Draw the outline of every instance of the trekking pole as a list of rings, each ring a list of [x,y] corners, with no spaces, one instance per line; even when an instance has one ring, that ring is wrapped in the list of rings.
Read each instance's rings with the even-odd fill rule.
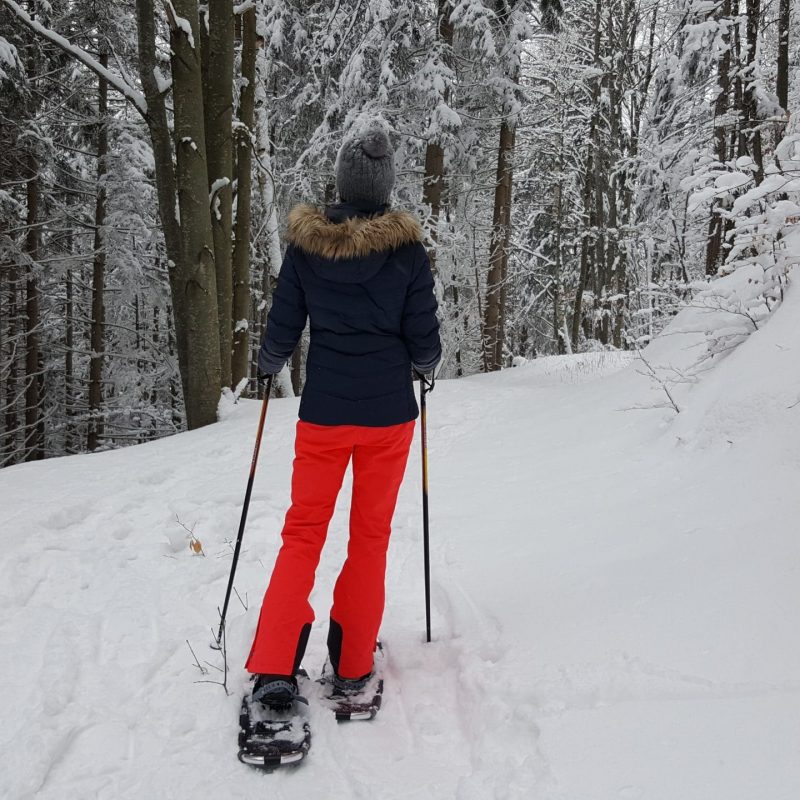
[[[215,641],[210,647],[219,650],[222,646],[222,639],[228,607],[239,557],[256,470],[260,447],[274,375],[270,375],[265,388],[252,460],[238,532],[225,598],[221,614],[219,630]]]
[[[428,469],[427,446],[427,420],[426,397],[433,387],[433,381],[429,382],[425,376],[420,375],[420,404],[422,466],[422,496],[423,518],[424,570],[426,617],[426,641],[431,643],[431,615],[430,592],[430,563],[429,530],[428,495]]]

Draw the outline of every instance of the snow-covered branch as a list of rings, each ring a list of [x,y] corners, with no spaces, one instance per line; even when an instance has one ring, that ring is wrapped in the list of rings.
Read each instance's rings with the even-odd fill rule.
[[[112,87],[122,94],[126,99],[130,101],[144,118],[147,114],[147,105],[144,95],[119,75],[111,71],[102,65],[86,51],[74,45],[61,35],[31,18],[23,8],[13,0],[0,0],[23,24],[36,34],[49,41],[82,63],[96,74],[104,79]]]
[[[195,43],[192,28],[189,20],[179,15],[176,10],[171,0],[167,0],[164,4],[169,25],[172,31],[180,31],[185,35],[189,46],[193,49],[195,48]]]
[[[22,66],[16,48],[3,37],[0,35],[0,80],[9,76],[5,71],[4,67],[14,70],[20,70]]]

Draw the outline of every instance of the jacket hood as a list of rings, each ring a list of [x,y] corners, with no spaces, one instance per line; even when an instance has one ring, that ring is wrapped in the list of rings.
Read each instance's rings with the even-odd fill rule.
[[[309,253],[330,260],[354,259],[364,257],[374,253],[393,250],[406,244],[422,241],[422,231],[418,220],[409,213],[397,210],[389,211],[379,216],[369,217],[355,216],[340,222],[331,221],[319,209],[306,205],[299,205],[290,212],[288,220],[288,241]]]
[[[339,222],[330,220],[322,211],[307,205],[299,205],[289,213],[287,236],[289,243],[303,250],[309,257],[309,262],[316,273],[322,277],[341,282],[361,282],[374,276],[387,259],[392,251],[402,246],[422,240],[422,229],[416,218],[408,212],[395,210],[373,217],[354,216]]]

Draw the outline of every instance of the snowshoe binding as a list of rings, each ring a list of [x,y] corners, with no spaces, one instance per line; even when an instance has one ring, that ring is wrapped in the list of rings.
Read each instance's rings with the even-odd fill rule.
[[[242,762],[271,772],[282,766],[299,764],[308,753],[312,741],[307,709],[307,701],[299,692],[298,680],[308,679],[307,673],[302,670],[294,680],[274,679],[259,675],[251,677],[251,690],[246,692],[241,705],[238,759]]]
[[[342,678],[335,673],[329,661],[326,661],[319,683],[323,686],[322,703],[334,712],[337,721],[366,721],[374,718],[381,706],[384,683],[383,677],[385,657],[382,645],[378,642],[375,652],[373,671],[362,678],[352,680]]]

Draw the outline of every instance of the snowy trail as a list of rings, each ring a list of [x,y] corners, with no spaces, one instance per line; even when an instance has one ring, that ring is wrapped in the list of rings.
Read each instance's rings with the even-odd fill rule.
[[[0,471],[3,561],[0,567],[0,706],[2,710],[0,798],[254,798],[419,798],[571,800],[795,800],[800,794],[800,649],[795,622],[800,596],[800,454],[800,408],[788,408],[800,396],[798,310],[796,289],[771,323],[681,396],[686,412],[627,410],[653,401],[653,387],[626,358],[607,354],[547,359],[501,374],[440,383],[430,401],[433,643],[424,643],[418,439],[412,453],[395,520],[387,581],[388,606],[382,633],[389,659],[385,706],[374,723],[341,725],[313,706],[314,742],[302,770],[264,776],[237,763],[235,741],[242,670],[288,500],[296,400],[273,401],[236,585],[249,610],[233,599],[228,628],[230,698],[194,665],[187,638],[202,662],[220,663],[208,644],[225,587],[258,415],[257,403],[243,403],[218,426],[132,449],[21,466]],[[312,601],[318,613],[305,663],[314,676],[323,662],[329,594],[346,550],[348,482],[337,505]],[[678,334],[652,348],[661,361],[685,358],[686,342]],[[207,557],[191,555],[176,516],[198,535]]]

